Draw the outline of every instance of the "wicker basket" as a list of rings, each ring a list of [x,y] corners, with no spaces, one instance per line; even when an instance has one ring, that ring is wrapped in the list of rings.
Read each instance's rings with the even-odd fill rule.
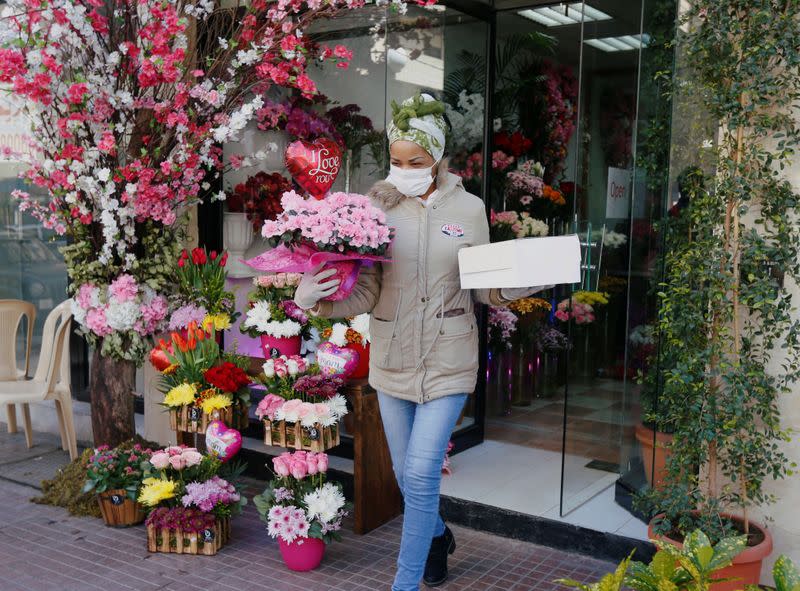
[[[142,507],[139,503],[128,498],[126,489],[112,489],[96,495],[104,522],[107,526],[118,527],[127,527],[141,523],[145,518],[145,514]]]
[[[264,441],[266,445],[316,452],[322,452],[340,444],[340,437],[338,424],[326,427],[317,424],[313,427],[303,427],[299,422],[293,423],[287,423],[283,421],[274,421],[264,420]]]
[[[205,434],[209,424],[216,418],[204,412],[197,406],[184,405],[170,410],[170,423],[172,431]],[[248,409],[238,401],[229,407],[214,411],[218,419],[227,426],[241,431],[248,426]]]
[[[187,554],[194,554],[210,556],[214,555],[230,540],[230,518],[226,517],[218,520],[212,528],[196,533],[184,533],[178,530],[172,530],[165,528],[157,528],[153,526],[147,526],[148,546],[148,551],[153,552]]]

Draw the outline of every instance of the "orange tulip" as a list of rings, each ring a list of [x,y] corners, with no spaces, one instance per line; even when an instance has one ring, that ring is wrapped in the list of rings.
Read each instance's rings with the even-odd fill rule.
[[[189,350],[195,350],[197,345],[197,341],[195,335],[191,333],[188,339],[187,346]]]
[[[172,340],[177,346],[181,352],[187,352],[188,350],[187,343],[180,334],[176,333],[172,333]]]

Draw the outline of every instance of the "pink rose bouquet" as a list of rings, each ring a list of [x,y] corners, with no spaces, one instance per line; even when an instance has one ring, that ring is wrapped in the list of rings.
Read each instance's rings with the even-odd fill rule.
[[[287,543],[306,538],[318,538],[328,543],[333,540],[338,540],[343,518],[347,515],[348,507],[340,485],[326,481],[326,472],[328,468],[328,456],[324,453],[298,451],[293,453],[286,452],[273,459],[274,478],[262,494],[257,496],[253,500],[262,520],[266,522],[269,536]]]
[[[283,211],[276,220],[265,222],[261,233],[275,248],[246,262],[251,266],[261,271],[284,272],[304,272],[324,263],[337,269],[337,277],[341,282],[339,290],[327,299],[338,300],[346,298],[352,290],[362,264],[370,264],[384,259],[392,239],[392,230],[388,227],[384,212],[371,204],[369,198],[363,195],[337,192],[329,195],[323,200],[307,199],[292,191],[284,194],[282,201]]]

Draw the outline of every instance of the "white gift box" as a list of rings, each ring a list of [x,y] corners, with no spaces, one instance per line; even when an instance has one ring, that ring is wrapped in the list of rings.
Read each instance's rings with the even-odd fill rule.
[[[461,287],[465,289],[488,288],[513,288],[576,283],[581,280],[581,251],[578,235],[548,237],[527,238],[463,248],[458,253]]]

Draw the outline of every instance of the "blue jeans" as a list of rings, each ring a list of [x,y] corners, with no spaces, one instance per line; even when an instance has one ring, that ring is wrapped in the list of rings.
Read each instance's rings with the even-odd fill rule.
[[[404,517],[400,550],[397,562],[397,572],[391,591],[417,591],[422,578],[432,539],[445,533],[445,526],[439,515],[439,503],[442,466],[447,446],[456,423],[467,398],[466,394],[450,395],[420,404],[392,397],[378,392],[382,420],[389,447],[396,479],[404,498]]]

